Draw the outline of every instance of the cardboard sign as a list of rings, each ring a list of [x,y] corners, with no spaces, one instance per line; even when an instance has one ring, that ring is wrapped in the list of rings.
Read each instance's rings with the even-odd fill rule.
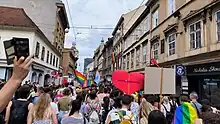
[[[162,85],[163,83],[162,90],[162,94],[176,94],[176,90],[175,77],[175,70],[171,68],[162,68],[164,69],[153,67],[149,67],[145,68],[145,77],[144,90],[144,94],[160,94],[160,86],[161,78],[160,80],[161,74],[161,70],[163,70]]]

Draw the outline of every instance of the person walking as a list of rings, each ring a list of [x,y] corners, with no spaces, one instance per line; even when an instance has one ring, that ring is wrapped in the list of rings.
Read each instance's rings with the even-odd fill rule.
[[[151,103],[147,102],[145,98],[143,98],[141,104],[140,103],[139,113],[138,118],[139,116],[139,124],[148,124],[148,117],[150,113],[150,112],[154,110],[154,108]]]
[[[30,87],[28,85],[24,85],[22,86],[17,90],[16,94],[17,98],[14,100],[10,101],[7,107],[6,111],[6,115],[5,120],[6,124],[15,124],[15,123],[19,124],[23,124],[27,123],[27,118],[29,110],[32,108],[33,104],[28,101],[27,99],[30,93]]]
[[[196,109],[198,116],[201,112],[202,105],[197,101],[198,99],[198,94],[196,92],[192,92],[191,94],[190,92],[190,98],[191,102],[189,102],[193,105],[192,106]]]
[[[77,99],[75,100],[73,100],[72,103],[72,107],[69,114],[69,117],[67,117],[63,119],[62,118],[61,124],[87,124],[88,122],[86,118],[80,113],[81,104],[81,100]]]
[[[157,110],[154,110],[150,112],[148,119],[148,124],[167,124],[167,123],[166,119],[164,115],[161,111]]]
[[[70,96],[71,92],[69,88],[65,88],[63,91],[63,95],[64,95],[58,102],[58,108],[59,110],[58,119],[60,123],[62,119],[63,119],[64,115],[68,114],[69,111],[71,107],[71,102],[72,100]]]
[[[122,101],[121,99],[122,106],[123,107],[119,110],[115,112],[110,114],[107,121],[107,124],[115,123],[119,124],[117,123],[125,123],[129,122],[130,123],[135,124],[137,123],[135,119],[134,114],[130,111],[129,110],[131,103],[131,96],[129,95],[126,95],[122,96]]]
[[[57,124],[57,118],[56,114],[51,106],[51,99],[49,95],[49,94],[44,93],[42,94],[41,94],[36,104],[31,111],[29,111],[28,117],[27,124]]]

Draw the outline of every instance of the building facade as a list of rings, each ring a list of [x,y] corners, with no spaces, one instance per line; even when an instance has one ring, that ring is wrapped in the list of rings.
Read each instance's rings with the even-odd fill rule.
[[[84,72],[86,75],[85,71],[86,73],[86,68],[89,64],[93,62],[93,58],[85,58],[84,61]]]
[[[63,72],[63,76],[68,76],[72,77],[74,75],[74,71],[76,68],[76,63],[78,59],[78,51],[75,46],[70,47],[72,48],[66,48],[63,50],[62,57],[62,64]]]
[[[125,44],[123,52],[123,69],[130,72],[135,71],[143,72],[146,66],[153,66],[150,62],[151,59],[156,59],[157,63],[162,67],[172,68],[182,66],[182,68],[175,68],[179,71],[183,71],[186,73],[180,73],[183,75],[176,74],[176,88],[177,94],[187,94],[193,91],[195,91],[199,93],[201,99],[209,99],[212,104],[219,107],[220,98],[217,92],[220,92],[220,79],[219,77],[220,73],[218,63],[219,65],[219,53],[220,47],[219,43],[220,37],[219,29],[220,11],[220,0],[148,0],[145,10],[140,15],[128,32],[124,34],[124,40]],[[132,34],[138,35],[137,39],[132,38]]]
[[[65,33],[67,33],[68,32],[69,24],[67,16],[65,7],[61,0],[27,0],[1,0],[0,3],[1,6],[15,7],[19,8],[23,8],[27,14],[39,28],[45,35],[47,38],[55,47],[59,52],[62,56],[62,53],[64,49]],[[59,73],[62,72],[62,65],[59,65]],[[62,62],[60,58],[60,63]]]
[[[25,12],[24,9],[19,8],[1,7],[0,8],[0,13],[2,13],[0,16],[1,19],[0,24],[1,25],[0,32],[1,41],[0,44],[0,71],[1,73],[0,78],[4,80],[8,80],[11,77],[13,65],[7,65],[6,60],[5,47],[4,49],[3,41],[12,39],[13,37],[24,38],[28,38],[29,40],[29,53],[30,55],[34,55],[33,63],[31,67],[30,71],[28,75],[24,80],[25,81],[29,81],[33,83],[38,84],[42,86],[44,85],[48,85],[53,82],[58,83],[57,77],[53,74],[54,71],[58,71],[60,62],[61,55],[57,49],[53,46],[44,34],[38,27],[28,16]]]
[[[112,63],[113,63],[112,59],[113,47],[113,38],[108,38],[108,39],[105,44],[104,46],[103,53],[104,60],[103,61],[103,73],[102,73],[104,78],[107,79],[111,78],[113,70],[113,68]]]
[[[85,69],[85,74],[88,80],[94,80],[94,74],[95,76],[93,69],[94,71],[94,64],[92,61],[90,64],[89,63]]]
[[[114,70],[118,69],[122,69],[123,57],[123,52],[126,45],[126,43],[124,39],[125,34],[127,33],[132,26],[133,24],[144,10],[146,7],[147,6],[142,6],[135,9],[125,14],[122,14],[114,30],[113,31],[112,36],[113,34],[113,45],[115,57],[115,62],[113,64],[113,68]],[[134,38],[136,38],[136,36],[134,35],[131,36]]]

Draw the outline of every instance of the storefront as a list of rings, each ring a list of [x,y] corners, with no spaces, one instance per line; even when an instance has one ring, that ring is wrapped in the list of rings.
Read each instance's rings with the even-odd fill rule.
[[[187,66],[186,65],[188,84],[188,89],[189,93],[193,91],[196,91],[199,95],[200,100],[203,99],[208,99],[212,105],[213,104],[215,106],[220,107],[220,62],[215,62],[213,63],[209,63],[197,65]]]

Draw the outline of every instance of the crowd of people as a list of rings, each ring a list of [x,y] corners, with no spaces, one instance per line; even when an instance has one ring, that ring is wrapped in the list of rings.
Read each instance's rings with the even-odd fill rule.
[[[157,95],[140,95],[134,94],[130,95],[126,94],[112,86],[108,86],[102,85],[98,87],[95,85],[87,88],[75,87],[72,85],[52,86],[41,87],[33,86],[28,84],[20,85],[22,81],[28,73],[31,61],[31,57],[26,58],[28,59],[20,58],[18,61],[15,57],[14,64],[13,75],[6,84],[0,84],[0,124],[220,124],[220,117],[219,110],[211,105],[208,100],[202,100],[198,103],[198,96],[196,92],[192,92],[189,96],[183,95],[178,99],[172,95],[163,97],[161,102],[160,99]]]

